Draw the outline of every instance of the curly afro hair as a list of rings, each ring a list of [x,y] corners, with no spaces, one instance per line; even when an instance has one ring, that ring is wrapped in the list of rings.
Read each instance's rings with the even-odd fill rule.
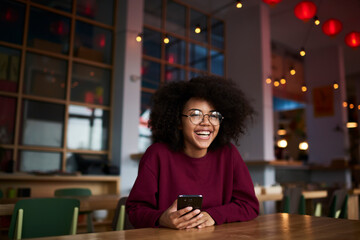
[[[184,141],[182,131],[178,128],[181,124],[181,116],[184,106],[190,98],[200,98],[205,100],[214,106],[216,110],[220,112],[224,118],[220,126],[219,133],[208,149],[215,149],[230,143],[232,140],[237,145],[241,135],[245,133],[247,120],[248,118],[252,119],[252,117],[255,112],[242,92],[232,80],[211,76],[202,76],[194,78],[189,81],[185,81],[171,82],[164,85],[155,92],[152,99],[152,105],[149,123],[152,133],[153,142],[161,142],[167,144],[173,151],[181,151],[184,147]]]

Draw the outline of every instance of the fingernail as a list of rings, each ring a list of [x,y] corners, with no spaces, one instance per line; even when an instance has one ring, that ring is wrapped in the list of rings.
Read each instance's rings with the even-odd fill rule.
[[[200,211],[199,209],[195,209],[197,210],[193,210],[195,211],[193,212],[197,214],[201,212]]]

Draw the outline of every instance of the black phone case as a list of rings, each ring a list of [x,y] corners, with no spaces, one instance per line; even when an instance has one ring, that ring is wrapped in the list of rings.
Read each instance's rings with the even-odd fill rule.
[[[201,209],[202,203],[202,195],[180,195],[178,196],[177,209],[179,210],[186,207],[190,206],[194,208],[192,209]]]

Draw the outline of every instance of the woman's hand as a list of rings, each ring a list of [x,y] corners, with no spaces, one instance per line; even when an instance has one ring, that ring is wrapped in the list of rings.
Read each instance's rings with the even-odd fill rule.
[[[192,207],[187,207],[183,209],[177,210],[177,200],[175,200],[173,204],[160,216],[159,220],[159,224],[166,227],[178,229],[183,229],[196,227],[201,228],[214,225],[215,223],[209,214],[205,212],[200,212],[199,208],[192,211]]]

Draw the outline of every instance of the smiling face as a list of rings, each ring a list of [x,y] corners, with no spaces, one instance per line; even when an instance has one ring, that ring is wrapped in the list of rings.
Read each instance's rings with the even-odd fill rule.
[[[198,158],[205,156],[210,145],[213,141],[217,135],[219,131],[220,125],[215,126],[209,122],[208,116],[204,117],[203,121],[196,125],[191,122],[189,117],[183,116],[182,119],[182,124],[180,128],[182,130],[184,138],[184,153],[191,157]],[[200,111],[204,114],[211,114],[215,109],[210,103],[203,99],[195,98],[190,98],[185,105],[182,114],[189,115],[197,111]]]

